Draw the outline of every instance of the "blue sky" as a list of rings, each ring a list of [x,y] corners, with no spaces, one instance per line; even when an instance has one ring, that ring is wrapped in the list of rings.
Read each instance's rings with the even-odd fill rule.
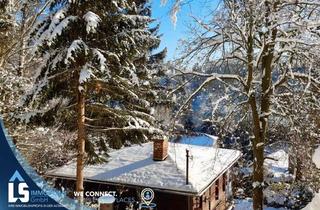
[[[161,24],[160,29],[160,33],[163,34],[161,44],[159,49],[163,49],[164,47],[168,48],[167,60],[172,60],[177,55],[176,49],[179,43],[177,42],[181,39],[187,37],[189,33],[187,25],[193,22],[190,16],[192,14],[197,17],[208,18],[209,14],[216,8],[218,4],[221,0],[184,0],[184,2],[188,2],[182,8],[178,15],[178,21],[175,28],[170,19],[170,13],[171,4],[169,3],[174,0],[168,0],[168,4],[164,6],[161,6],[160,0],[152,0],[152,13],[153,18],[157,19]]]

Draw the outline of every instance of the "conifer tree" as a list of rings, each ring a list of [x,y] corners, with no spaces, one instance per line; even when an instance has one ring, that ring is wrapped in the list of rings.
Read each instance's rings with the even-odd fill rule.
[[[83,191],[83,169],[85,161],[89,162],[106,161],[108,146],[119,148],[124,144],[141,142],[146,141],[148,136],[161,131],[154,127],[155,122],[151,112],[151,101],[157,97],[155,91],[151,91],[151,71],[147,68],[150,55],[150,49],[159,45],[160,39],[152,33],[148,26],[153,21],[150,17],[150,8],[146,1],[133,0],[129,1],[123,0],[106,1],[102,0],[79,1],[55,0],[50,7],[50,15],[39,23],[33,33],[33,40],[29,43],[36,44],[37,52],[43,59],[43,64],[40,68],[33,90],[27,96],[25,101],[27,106],[40,110],[42,114],[33,117],[32,122],[44,122],[48,125],[56,123],[62,124],[64,128],[77,130],[78,134],[77,145],[78,149],[77,162],[77,178],[76,191]]]

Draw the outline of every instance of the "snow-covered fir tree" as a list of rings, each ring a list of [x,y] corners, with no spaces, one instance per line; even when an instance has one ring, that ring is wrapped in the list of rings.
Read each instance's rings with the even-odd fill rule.
[[[70,129],[78,130],[77,191],[83,191],[83,172],[84,160],[89,162],[104,161],[107,156],[107,146],[118,148],[125,144],[136,143],[146,141],[148,136],[161,131],[154,127],[154,117],[150,114],[151,110],[150,101],[156,99],[156,92],[150,90],[152,85],[149,81],[151,77],[151,72],[147,67],[150,63],[151,48],[159,45],[160,39],[149,29],[149,24],[153,21],[150,17],[150,8],[145,0],[127,1],[123,0],[109,1],[79,1],[55,0],[50,6],[50,15],[45,19],[39,22],[33,34],[31,44],[35,44],[38,54],[43,58],[43,63],[40,67],[34,87],[25,100],[27,106],[35,110],[41,110],[41,114],[33,117],[33,122],[44,122],[48,125],[59,124]]]

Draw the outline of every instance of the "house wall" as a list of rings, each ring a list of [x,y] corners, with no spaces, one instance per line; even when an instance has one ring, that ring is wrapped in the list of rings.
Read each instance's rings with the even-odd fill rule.
[[[191,206],[190,210],[225,210],[227,205],[226,202],[227,198],[226,200],[227,177],[227,173],[225,173],[225,174],[219,177],[201,196],[197,196],[192,198]]]
[[[227,172],[222,175],[200,196],[193,196],[195,197],[188,196],[169,193],[155,190],[155,197],[153,203],[157,204],[156,210],[225,210],[227,206],[227,198],[226,194],[227,188],[227,183],[230,182],[229,177],[229,172]],[[121,197],[127,197],[132,198],[136,201],[140,201],[140,193],[143,188],[132,188],[124,186],[122,187],[113,186],[105,184],[91,183],[85,182],[85,189],[88,191],[105,191],[116,190]],[[114,210],[124,210],[126,205],[123,203],[116,201]],[[60,183],[61,186],[70,186],[68,187],[74,186],[74,181],[59,180],[65,183]],[[70,194],[71,198],[73,196]],[[58,186],[55,187],[59,188]]]
[[[183,195],[172,194],[155,191],[155,196],[154,203],[158,204],[157,205],[157,210],[188,210],[188,197]]]
[[[134,205],[134,209],[138,209],[138,203],[140,203],[140,193],[144,188],[122,186],[122,187],[105,184],[94,183],[90,182],[85,182],[84,185],[85,191],[103,191],[101,192],[110,191],[117,191],[117,195],[119,195],[116,200],[114,204],[114,210],[125,210],[128,205],[127,201],[136,201]],[[155,196],[153,201],[157,206],[155,210],[190,210],[190,201],[191,197],[183,195],[174,194],[161,191],[154,190]],[[71,180],[59,179],[55,179],[55,188],[59,189],[61,185],[63,186],[71,191],[74,191],[75,181]],[[73,193],[71,192],[67,194],[71,197],[73,197]],[[89,199],[91,200],[94,198],[90,197]],[[99,198],[96,196],[95,200]]]

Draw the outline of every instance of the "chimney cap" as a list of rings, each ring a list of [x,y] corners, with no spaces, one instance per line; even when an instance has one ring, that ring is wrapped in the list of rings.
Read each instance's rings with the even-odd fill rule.
[[[157,135],[153,135],[151,139],[153,141],[169,140],[168,139],[168,137],[166,135],[158,134]]]

